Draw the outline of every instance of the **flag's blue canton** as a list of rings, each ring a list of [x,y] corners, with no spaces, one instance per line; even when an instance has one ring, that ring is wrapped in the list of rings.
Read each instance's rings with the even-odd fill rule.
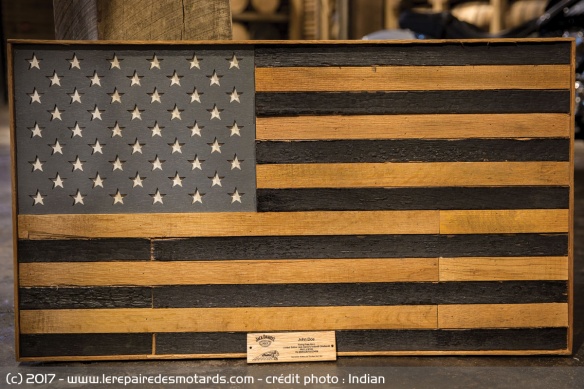
[[[15,112],[19,214],[74,213],[188,212],[255,211],[254,105],[253,50],[238,47],[215,50],[178,49],[174,50],[92,50],[88,49],[60,50],[35,47],[16,51],[14,58],[15,92]]]

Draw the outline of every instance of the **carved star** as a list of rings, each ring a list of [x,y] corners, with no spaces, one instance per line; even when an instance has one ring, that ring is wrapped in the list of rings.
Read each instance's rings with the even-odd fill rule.
[[[194,54],[192,58],[192,59],[188,60],[190,61],[190,69],[191,69],[195,68],[200,69],[199,59],[197,58],[195,54]]]
[[[243,126],[239,127],[235,121],[234,120],[234,124],[231,126],[227,126],[227,128],[229,128],[231,132],[230,136],[235,136],[233,135],[241,136],[240,134],[240,130],[245,127]]]
[[[146,144],[140,144],[137,138],[136,138],[134,144],[130,144],[128,145],[132,147],[132,154],[138,153],[142,154],[142,147]]]
[[[239,63],[237,58],[235,54],[235,52],[230,60],[229,58],[230,65],[229,69],[235,68],[239,69]]]
[[[76,127],[69,128],[72,132],[71,138],[75,137],[76,136],[82,137],[82,130],[85,128],[80,127],[76,121],[75,126]]]
[[[122,137],[122,130],[126,127],[120,127],[117,121],[116,120],[114,127],[112,128],[113,127],[108,128],[112,131],[112,139],[114,136],[118,136]]]
[[[220,86],[220,78],[223,76],[219,76],[214,69],[212,76],[207,76],[210,80],[210,86],[215,85],[213,84]]]
[[[239,96],[243,93],[239,93],[237,92],[235,87],[234,87],[232,92],[228,93],[230,92],[226,93],[230,95],[230,103],[234,101],[240,103],[240,101]]]
[[[245,194],[243,193],[240,194],[237,189],[236,187],[234,192],[229,194],[231,197],[232,198],[231,203],[237,202],[241,203],[241,197]]]
[[[115,102],[122,103],[121,100],[121,96],[125,95],[124,94],[117,91],[117,88],[115,88],[113,93],[109,94],[107,94],[111,97],[111,101],[110,104],[112,104]]]
[[[196,101],[197,102],[201,103],[200,96],[204,93],[199,93],[195,87],[192,93],[187,93],[191,98],[191,103]]]
[[[165,195],[166,194],[161,194],[157,187],[155,195],[154,193],[149,196],[153,197],[153,204],[154,204],[158,203],[163,204],[163,198]]]
[[[75,161],[68,161],[73,164],[73,171],[78,170],[83,171],[83,162],[85,162],[86,161],[81,161],[77,155]]]
[[[62,155],[62,147],[58,140],[56,138],[55,144],[51,145],[49,145],[53,148],[51,156],[57,153],[58,153]]]
[[[95,178],[91,178],[89,179],[93,181],[93,188],[99,187],[98,186],[103,188],[103,180],[105,180],[105,178],[101,178],[99,174],[100,173],[97,173]]]
[[[84,196],[81,194],[79,189],[78,189],[76,194],[71,196],[74,200],[74,204],[72,205],[80,204],[84,205],[84,201],[83,200],[85,196]]]
[[[208,110],[211,114],[211,120],[215,118],[216,118],[219,120],[221,120],[220,113],[224,110],[222,109],[218,109],[218,108],[215,104],[213,108],[214,109]]]
[[[141,113],[145,110],[139,110],[136,104],[135,107],[133,110],[129,110],[128,112],[131,112],[132,116],[132,120],[136,119],[141,120]]]
[[[185,111],[183,110],[178,109],[176,103],[173,110],[169,110],[167,111],[171,113],[171,120],[176,119],[181,120],[181,112]]]
[[[51,121],[57,119],[62,121],[61,114],[63,112],[65,111],[59,111],[58,107],[55,104],[55,107],[53,111],[48,111],[51,113],[52,117],[51,116]]]
[[[172,147],[172,154],[176,153],[175,152],[179,153],[183,154],[182,153],[181,149],[184,144],[185,143],[179,143],[179,142],[177,138],[175,138],[175,142],[172,144],[167,144]]]
[[[155,135],[162,137],[161,130],[165,128],[164,127],[160,127],[156,121],[154,127],[149,127],[150,130],[151,128],[152,133],[152,137],[157,136]]]
[[[89,76],[91,82],[90,86],[95,86],[93,85],[101,86],[100,79],[100,78],[97,73],[97,71],[94,71],[94,74],[91,76]]]
[[[165,93],[160,93],[156,90],[158,89],[156,87],[153,92],[148,94],[151,98],[151,103],[152,103],[156,102],[161,103],[161,96]]]
[[[205,127],[203,126],[199,127],[196,121],[193,126],[188,128],[191,130],[191,136],[198,135],[200,138],[201,136],[201,130]]]
[[[112,162],[113,167],[112,171],[119,170],[123,171],[123,163],[126,161],[121,161],[118,155],[116,155],[116,159],[114,161],[110,161],[111,164]]]
[[[192,204],[198,203],[197,202],[202,204],[202,197],[206,194],[198,192],[198,188],[196,188],[195,191],[195,193],[188,195],[192,196]]]
[[[53,75],[46,78],[49,78],[51,82],[51,85],[49,86],[57,85],[61,86],[60,81],[61,78],[57,75],[56,71],[54,71]]]
[[[60,177],[61,176],[57,173],[56,177],[54,179],[50,179],[53,183],[53,189],[58,188],[56,187],[64,188],[64,179]]]
[[[113,205],[118,204],[116,203],[124,204],[123,199],[123,198],[127,196],[126,194],[121,194],[121,193],[118,188],[117,191],[115,195],[110,195],[114,200]]]
[[[152,171],[157,170],[155,169],[163,170],[162,167],[162,163],[166,162],[164,160],[160,160],[158,156],[156,154],[155,160],[148,161],[153,165]]]
[[[73,57],[70,61],[69,59],[70,65],[70,70],[74,68],[80,69],[80,61],[76,56],[76,54],[75,53]]]
[[[39,94],[36,88],[34,88],[33,93],[29,94],[27,94],[31,97],[31,101],[30,104],[36,102],[40,104],[41,103],[41,99],[40,98],[42,94]]]
[[[172,181],[173,182],[172,187],[177,186],[181,186],[182,188],[182,180],[186,177],[180,177],[178,173],[177,171],[174,177],[169,177]]]
[[[234,154],[234,158],[235,159],[227,161],[231,163],[231,170],[236,169],[242,170],[241,169],[241,162],[244,162],[244,160],[239,160],[236,154],[235,156]]]
[[[212,153],[216,152],[221,153],[221,146],[225,144],[223,143],[219,143],[217,139],[218,138],[215,138],[213,143],[208,143],[209,146],[211,146],[211,153]]]
[[[30,60],[26,60],[28,61],[30,65],[29,66],[29,70],[33,68],[39,69],[40,71],[40,61],[33,53],[33,56]]]
[[[90,144],[89,146],[93,148],[92,153],[92,155],[96,153],[98,153],[103,154],[102,150],[102,146],[98,140],[97,138],[94,144]]]
[[[102,110],[100,111],[96,105],[93,111],[87,111],[90,112],[92,116],[91,120],[97,119],[102,120],[101,113],[106,111]]]
[[[81,98],[81,96],[84,94],[80,94],[76,88],[75,88],[73,93],[69,94],[69,95],[71,98],[70,104],[74,103],[75,102],[82,103]]]
[[[132,178],[131,176],[130,178],[133,182],[133,187],[137,187],[138,186],[143,187],[143,180],[145,180],[145,178],[141,178],[138,172],[136,172],[136,176]]]
[[[131,86],[132,86],[136,85],[141,86],[140,81],[141,78],[143,78],[143,76],[139,76],[135,70],[133,76],[129,76],[127,77],[131,79]]]
[[[37,190],[36,194],[30,196],[34,201],[33,206],[37,205],[39,204],[44,205],[44,203],[43,201],[46,196],[42,196],[40,192]]]
[[[219,176],[217,171],[216,171],[214,176],[208,178],[212,179],[212,187],[216,185],[218,186],[222,186],[221,181],[224,177]]]
[[[109,60],[110,64],[111,64],[110,69],[110,70],[114,68],[121,69],[120,65],[120,61],[114,53],[114,56],[112,60]]]
[[[160,61],[155,54],[152,59],[148,61],[150,61],[150,69],[156,68],[160,69]]]
[[[194,170],[197,169],[202,170],[202,162],[203,164],[204,160],[199,160],[198,156],[196,154],[194,160],[189,160],[189,161],[192,165],[192,169],[190,170]]]
[[[180,78],[184,77],[183,76],[179,76],[175,70],[172,76],[168,76],[168,77],[171,81],[170,86],[175,85],[181,86],[180,85]]]
[[[32,172],[39,170],[39,171],[43,171],[43,169],[42,167],[44,162],[39,160],[38,155],[35,160],[36,161],[30,162],[32,164],[33,168]]]
[[[36,121],[34,127],[28,129],[32,132],[31,138],[37,136],[42,138],[42,128],[40,128],[38,124],[37,125]]]

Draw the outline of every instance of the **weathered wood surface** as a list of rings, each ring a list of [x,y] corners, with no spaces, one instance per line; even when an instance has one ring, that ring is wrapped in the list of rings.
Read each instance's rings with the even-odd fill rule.
[[[66,288],[54,287],[50,288],[43,287],[39,288],[19,288],[19,309],[25,310],[40,309],[67,309],[124,308],[143,308],[152,307],[152,295],[151,288],[147,287],[90,287]]]
[[[440,258],[439,270],[440,274],[439,277],[440,281],[487,281],[524,280],[568,280],[569,276],[568,257],[563,256],[561,257],[482,257],[450,258]]]

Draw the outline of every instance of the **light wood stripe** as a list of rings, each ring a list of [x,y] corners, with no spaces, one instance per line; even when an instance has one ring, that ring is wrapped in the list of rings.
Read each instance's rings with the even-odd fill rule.
[[[329,212],[294,212],[254,213],[250,212],[226,213],[156,214],[133,214],[23,215],[18,216],[20,238],[60,238],[85,237],[90,238],[127,237],[175,237],[244,236],[326,235],[397,234],[435,234],[439,232],[439,211],[369,211],[365,212],[351,211],[331,211]]]
[[[439,263],[439,281],[498,281],[521,280],[568,280],[568,257],[477,257],[455,258],[440,258]]]
[[[295,117],[256,117],[256,140],[316,140],[339,139],[446,139],[469,138],[513,138],[570,137],[570,115],[566,114],[450,114],[402,115],[299,116]]]
[[[536,209],[534,210],[467,210],[461,211],[455,210],[451,210],[440,211],[440,234],[471,234],[494,233],[537,233],[568,232],[569,228],[569,215],[570,211],[567,209],[545,210]]]
[[[570,89],[570,65],[508,65],[506,66],[380,66],[358,67],[286,67],[256,68],[255,73],[256,91],[261,92],[346,91],[397,91],[420,90],[450,90],[546,89]]]
[[[428,187],[441,186],[505,186],[528,185],[569,185],[570,181],[569,162],[440,162],[438,163],[378,163],[356,164],[343,163],[329,164],[295,164],[257,165],[257,187],[261,189],[301,188],[408,187],[424,186]]]
[[[438,328],[447,329],[488,328],[551,327],[568,327],[568,303],[544,303],[542,304],[476,304],[454,305],[438,305]]]
[[[437,306],[413,306],[404,306],[320,307],[255,308],[205,308],[183,309],[99,309],[69,310],[20,310],[21,334],[95,333],[185,332],[284,331],[360,329],[436,329]]]
[[[65,262],[51,263],[20,263],[20,287],[61,286],[147,286],[170,285],[233,284],[283,284],[306,283],[349,283],[372,282],[407,282],[438,281],[438,258],[398,258],[394,259],[325,259],[202,261],[153,261],[69,263]]]

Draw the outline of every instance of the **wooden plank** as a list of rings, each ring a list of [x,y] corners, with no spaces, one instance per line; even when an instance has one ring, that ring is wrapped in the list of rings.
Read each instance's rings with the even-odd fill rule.
[[[169,261],[89,263],[45,263],[21,264],[21,276],[19,280],[21,287],[40,286],[135,286],[221,284],[270,284],[369,282],[432,281],[438,281],[438,258],[414,258],[396,259],[322,259],[219,261],[192,262],[188,261]]]
[[[438,233],[439,222],[438,211],[382,211],[360,212],[349,211],[345,212],[300,212],[278,213],[251,213],[247,212],[225,213],[157,214],[154,219],[151,214],[109,214],[19,215],[19,238],[26,238],[31,236],[59,238],[59,237],[110,238],[123,236],[133,238],[156,237],[229,236],[277,236],[294,235],[379,234],[427,234]]]
[[[412,91],[439,90],[542,89],[570,89],[570,65],[519,65],[497,66],[374,66],[368,67],[294,67],[256,68],[255,75],[256,92],[283,92],[366,91]]]
[[[468,138],[501,138],[570,137],[570,114],[533,113],[531,114],[438,114],[416,115],[357,115],[278,117],[256,117],[256,140],[321,140],[344,139],[445,139]]]
[[[360,211],[381,210],[444,209],[454,210],[477,209],[560,209],[569,207],[569,187],[534,187],[462,187],[408,188],[312,188],[290,189],[258,189],[257,194],[257,208],[259,212],[329,211],[350,210]]]
[[[456,305],[438,305],[438,328],[451,329],[492,328],[542,327],[567,327],[568,323],[568,303],[546,303],[544,304],[478,304]]]
[[[519,113],[569,113],[570,90],[485,90],[439,91],[431,90],[426,91],[354,92],[339,93],[335,92],[256,92],[255,97],[257,116],[337,115],[365,115],[404,114],[448,114]]]
[[[575,218],[575,204],[574,200],[575,192],[574,180],[575,170],[575,120],[570,120],[570,184],[570,209],[568,225],[569,225],[569,241],[568,264],[569,284],[568,288],[569,298],[568,309],[569,319],[568,348],[571,353],[573,348],[574,338],[574,257]],[[574,59],[571,62],[571,97],[575,102],[576,95],[576,91],[575,87],[576,83],[576,63]],[[571,58],[576,58],[576,41],[571,41]],[[575,116],[575,106],[573,103],[570,107],[571,118]]]
[[[66,357],[76,358],[86,356],[119,356],[123,358],[129,355],[142,355],[142,357],[150,353],[152,345],[152,338],[151,334],[141,334],[137,333],[131,334],[36,334],[20,335],[21,358],[34,357],[36,361],[38,357],[50,357],[51,360],[56,360],[51,357]]]
[[[477,162],[530,161],[569,161],[569,148],[570,140],[566,138],[551,138],[546,139],[493,139],[427,140],[408,139],[392,140],[337,140],[315,141],[256,141],[256,163],[261,164],[333,163],[371,163],[394,162]]]
[[[146,260],[150,259],[150,241],[146,239],[127,239],[123,238],[117,239],[111,239],[87,240],[69,240],[65,241],[53,240],[38,240],[34,241],[26,240],[18,240],[16,247],[17,247],[19,252],[18,259],[20,263],[37,262],[80,262]]]
[[[223,332],[172,332],[170,333],[158,333],[156,341],[157,355],[190,354],[231,354],[235,353],[246,354],[246,332],[231,332],[227,333]]]
[[[440,258],[439,263],[440,281],[496,281],[519,280],[569,280],[568,257],[562,256],[560,257],[478,257],[454,258]]]
[[[25,310],[44,309],[85,309],[108,308],[147,308],[152,307],[152,292],[150,287],[86,287],[66,288],[58,287],[44,287],[36,288],[20,287],[19,292],[20,301],[19,309]]]
[[[420,329],[436,328],[437,306],[416,305],[418,306],[391,306],[373,307],[369,306],[349,307],[300,307],[278,308],[230,308],[148,309],[139,308],[131,309],[35,310],[22,310],[20,314],[21,334],[92,333],[133,333],[156,332],[177,332],[288,331],[352,329],[397,329],[401,328]]]
[[[304,188],[329,188],[382,187],[487,186],[517,186],[540,185],[547,186],[558,185],[565,186],[569,185],[569,163],[561,162],[448,162],[439,162],[435,163],[384,163],[350,164],[341,163],[331,164],[269,164],[257,166],[257,189]]]
[[[440,234],[470,234],[493,233],[528,233],[565,232],[569,232],[569,215],[570,211],[566,209],[560,209],[556,210],[468,210],[462,211],[448,210],[440,211]]]

